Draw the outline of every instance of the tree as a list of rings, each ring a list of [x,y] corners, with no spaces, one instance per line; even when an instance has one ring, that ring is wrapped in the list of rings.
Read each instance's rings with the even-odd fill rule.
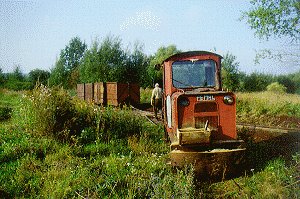
[[[286,92],[289,93],[295,93],[297,89],[296,86],[295,82],[293,82],[293,80],[286,75],[280,75],[276,77],[275,80],[277,82],[282,85],[286,88]]]
[[[295,93],[299,94],[300,96],[300,69],[299,71],[293,74],[289,74],[288,77],[288,78],[292,80],[292,81],[295,86]]]
[[[65,65],[66,71],[72,71],[78,67],[83,56],[87,48],[87,45],[83,42],[81,41],[79,37],[74,37],[76,38],[72,38],[69,43],[61,53],[61,57],[63,57],[65,61]]]
[[[78,68],[80,63],[87,48],[87,45],[83,42],[81,41],[79,37],[76,37],[71,39],[68,45],[62,50],[61,50],[59,59],[57,60],[55,64],[54,69],[51,70],[50,80],[52,85],[61,85],[65,87],[66,88],[74,88],[78,82],[79,78],[78,73]]]
[[[102,71],[106,74],[106,78],[105,76],[106,81],[121,82],[123,82],[123,76],[122,78],[123,72],[125,67],[124,66],[126,62],[125,60],[126,58],[126,54],[124,50],[122,48],[122,41],[119,37],[108,35],[103,41],[101,45],[98,53],[100,58],[100,63],[102,67]]]
[[[161,46],[154,55],[155,56],[150,57],[150,64],[148,67],[148,74],[150,78],[149,86],[155,86],[153,85],[157,82],[161,84],[162,84],[162,67],[160,70],[156,70],[154,66],[158,64],[162,64],[164,60],[171,56],[180,52],[175,45],[170,45],[166,47],[165,46]]]
[[[5,78],[1,67],[0,70],[0,87],[3,87],[5,80]]]
[[[15,67],[12,73],[11,74],[10,73],[8,77],[9,81],[18,81],[20,82],[24,80],[25,78],[21,71],[21,69],[19,65],[15,66]]]
[[[239,64],[240,63],[236,61],[236,56],[233,55],[227,52],[227,53],[222,61],[222,80],[223,86],[224,88],[229,90],[234,91],[238,90],[240,86],[240,73],[238,68]]]
[[[149,79],[147,73],[147,68],[149,64],[149,58],[143,53],[144,47],[144,45],[138,42],[137,41],[134,45],[133,50],[132,52],[129,51],[125,54],[127,54],[126,63],[125,67],[126,67],[124,72],[125,76],[129,77],[126,82],[134,82],[139,83],[142,87],[146,87],[147,85],[147,80]]]
[[[21,71],[21,69],[19,65],[16,65],[12,73],[7,74],[7,75],[4,87],[11,90],[28,90],[32,88],[32,84],[26,80],[26,78]]]
[[[137,83],[144,84],[146,77],[146,69],[148,64],[148,60],[147,56],[143,52],[143,45],[138,42],[134,44],[132,51],[123,49],[121,38],[109,35],[101,43],[96,40],[93,43],[91,48],[87,50],[83,58],[79,69],[80,81],[85,83],[88,82],[107,82],[111,81],[116,82],[130,83],[132,82]]]
[[[56,61],[54,68],[51,69],[49,80],[49,85],[52,86],[59,85],[65,88],[68,88],[68,83],[66,77],[67,77],[67,73],[65,68],[64,65],[64,60],[61,58]]]
[[[84,56],[79,70],[80,78],[80,82],[94,82],[98,81],[102,82],[115,81],[121,81],[123,77],[122,76],[125,64],[126,54],[122,47],[121,38],[112,36],[107,36],[100,45],[96,39],[93,43],[91,49],[87,50]]]
[[[267,39],[272,36],[279,37],[285,36],[289,37],[293,40],[300,40],[300,0],[251,0],[250,2],[253,7],[248,11],[243,13],[242,18],[245,18],[250,26],[260,38]]]
[[[83,57],[82,62],[79,68],[79,76],[80,82],[84,83],[100,81],[105,81],[105,77],[106,75],[104,70],[102,70],[102,68],[100,64],[100,58],[98,54],[99,48],[100,48],[99,45],[98,41],[95,40],[93,43],[91,48],[87,50],[84,56]]]
[[[38,82],[38,84],[42,84],[46,85],[47,83],[48,78],[50,77],[50,73],[47,71],[39,69],[34,69],[29,72],[29,80],[33,83],[31,84],[36,85]]]
[[[263,74],[259,73],[253,73],[249,75],[246,75],[243,80],[243,90],[246,91],[250,92],[259,91],[265,91],[268,85],[272,83],[273,79],[274,78],[270,75]]]
[[[256,62],[259,62],[260,59],[268,58],[273,60],[287,63],[293,66],[300,64],[300,53],[299,49],[300,35],[300,0],[251,0],[250,2],[252,6],[249,11],[243,13],[242,18],[246,20],[249,25],[251,29],[255,30],[255,34],[262,40],[267,40],[271,37],[278,38],[282,39],[283,38],[287,39],[288,45],[285,41],[280,49],[264,49],[258,52],[256,58]]]

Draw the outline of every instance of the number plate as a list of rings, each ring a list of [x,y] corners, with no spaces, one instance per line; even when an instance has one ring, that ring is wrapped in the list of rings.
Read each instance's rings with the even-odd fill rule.
[[[213,95],[199,95],[201,96],[197,96],[197,101],[215,101],[215,99]]]

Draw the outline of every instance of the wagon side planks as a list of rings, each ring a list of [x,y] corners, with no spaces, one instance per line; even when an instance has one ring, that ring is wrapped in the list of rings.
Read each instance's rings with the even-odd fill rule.
[[[111,105],[116,106],[124,104],[139,104],[140,102],[140,88],[138,84],[132,83],[127,83],[109,82],[103,83],[105,82],[96,82],[98,83],[93,83],[77,84],[77,96],[81,99],[89,102],[93,102],[96,104]]]

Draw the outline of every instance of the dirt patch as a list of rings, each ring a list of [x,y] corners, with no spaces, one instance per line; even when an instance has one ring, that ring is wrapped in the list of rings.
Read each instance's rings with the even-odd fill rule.
[[[293,130],[295,131],[289,130],[290,131],[284,130],[280,131],[280,129],[276,129],[270,130],[259,129],[251,130],[243,129],[238,132],[241,139],[242,139],[246,142],[247,154],[246,152],[247,162],[247,169],[259,169],[263,168],[269,161],[275,158],[281,158],[288,162],[292,161],[294,155],[300,151],[300,130]]]
[[[278,125],[281,125],[288,128],[300,128],[300,118],[289,116],[279,116],[277,120]]]
[[[263,115],[259,117],[255,117],[250,115],[248,117],[237,115],[237,122],[240,123],[245,123],[255,125],[260,125],[273,127],[288,128],[300,128],[300,119],[299,117],[291,116],[277,116]]]

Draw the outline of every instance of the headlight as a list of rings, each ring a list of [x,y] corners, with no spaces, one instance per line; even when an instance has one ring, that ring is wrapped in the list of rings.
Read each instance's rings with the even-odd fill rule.
[[[224,96],[224,99],[223,100],[225,104],[232,105],[234,102],[234,98],[231,96]]]
[[[179,98],[179,105],[182,106],[188,106],[190,102],[189,102],[188,98],[184,97],[180,97],[182,98]]]

